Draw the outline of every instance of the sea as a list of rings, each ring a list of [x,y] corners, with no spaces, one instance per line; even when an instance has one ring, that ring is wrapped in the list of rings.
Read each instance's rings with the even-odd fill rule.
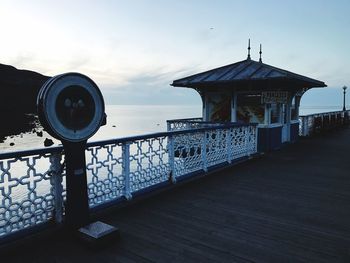
[[[166,120],[175,119],[201,117],[202,113],[202,109],[201,105],[106,105],[107,124],[99,129],[99,131],[88,141],[96,141],[140,135],[166,131]],[[6,137],[0,145],[0,153],[27,150],[44,147],[44,140],[47,138],[52,139],[54,143],[53,146],[60,146],[60,141],[54,139],[44,131],[40,137],[36,132],[31,131],[26,133],[14,134]],[[323,112],[336,111],[341,110],[341,106],[301,106],[300,111],[300,115],[304,115]]]
[[[166,131],[166,120],[175,119],[198,117],[202,115],[202,109],[201,105],[194,105],[190,106],[182,105],[165,105],[160,106],[156,105],[106,105],[107,124],[99,129],[99,131],[88,141],[95,141],[141,135]],[[54,139],[42,129],[36,128],[34,131],[7,136],[4,141],[0,144],[0,155],[3,153],[44,148],[44,141],[47,137],[54,141],[53,147],[60,145],[60,141]],[[12,202],[21,202],[28,199],[31,192],[28,185],[22,185],[19,187],[12,188]],[[305,107],[301,108],[301,115],[323,112],[335,111],[340,110],[339,107]],[[28,167],[21,162],[11,164],[12,171],[17,171],[10,176],[19,177],[29,173]],[[36,194],[46,194],[49,188],[49,181],[42,181],[36,185]],[[37,160],[36,170],[47,169],[46,159],[42,163]],[[4,197],[0,190],[0,204]],[[102,174],[98,176],[104,177]],[[7,183],[4,184],[7,188]],[[39,132],[40,136],[36,133]]]

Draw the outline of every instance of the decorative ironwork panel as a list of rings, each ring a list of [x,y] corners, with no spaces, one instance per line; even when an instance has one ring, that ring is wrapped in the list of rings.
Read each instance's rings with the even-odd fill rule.
[[[206,132],[205,131],[207,145],[206,143],[206,156],[208,167],[216,165],[224,162],[227,161],[227,157],[228,151],[226,135],[227,137],[229,129],[214,129]]]
[[[230,128],[230,132],[232,152],[233,159],[239,158],[244,156],[247,155],[246,133],[246,128],[248,127],[236,127],[231,129]]]
[[[316,132],[332,129],[338,127],[342,125],[347,124],[350,111],[342,111],[330,112],[320,113],[302,116],[299,117],[299,124],[300,122],[299,131],[299,136],[309,136]]]
[[[51,153],[21,155],[15,154],[13,158],[5,158],[0,160],[0,237],[27,228],[46,222],[54,217],[54,210],[59,208],[55,202],[55,192],[58,186],[56,181],[51,178],[53,171],[59,179],[62,175],[53,169],[61,169],[57,166],[61,166],[60,159],[57,161],[55,166],[49,164],[55,161]],[[62,213],[62,208],[59,212]]]
[[[125,178],[122,173],[122,148],[120,143],[115,144],[107,144],[98,146],[88,147],[86,152],[87,166],[88,193],[89,201],[89,205],[92,207],[120,197],[124,194],[125,182]]]
[[[190,173],[196,171],[203,169],[203,163],[201,151],[202,151],[203,139],[203,132],[192,132],[194,133],[178,134],[173,136],[174,144],[174,170],[173,172],[176,178]]]
[[[204,171],[213,166],[230,162],[234,159],[256,152],[256,138],[257,130],[256,125],[216,124],[218,123],[201,123],[207,127],[195,130],[163,133],[99,142],[88,144],[86,151],[86,159],[89,203],[90,207],[97,206],[124,196],[129,200],[134,192],[139,191],[169,180],[176,184],[176,178],[200,171]],[[62,180],[65,173],[62,159],[61,148],[55,149],[41,149],[26,152],[0,155],[0,238],[17,231],[34,226],[52,219],[59,223],[63,221],[64,209],[63,205],[66,194],[65,189],[65,180]]]
[[[130,164],[130,188],[131,192],[134,192],[168,180],[170,175],[170,171],[168,159],[167,141],[168,137],[166,136],[157,137],[149,138],[141,140],[135,140],[130,142],[130,152],[129,156]]]
[[[247,151],[248,155],[249,155],[253,154],[257,152],[257,127],[255,126],[247,126],[246,129],[246,133],[247,147]]]

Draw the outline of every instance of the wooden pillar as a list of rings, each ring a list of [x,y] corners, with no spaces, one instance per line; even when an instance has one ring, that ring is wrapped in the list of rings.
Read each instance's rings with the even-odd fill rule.
[[[237,122],[237,92],[233,91],[235,92],[232,92],[231,99],[231,122]]]
[[[287,138],[286,136],[287,141],[290,141],[290,137],[291,121],[291,99],[288,99],[287,103],[286,104],[286,124],[287,134]]]
[[[282,124],[284,123],[283,107],[283,104],[280,103],[276,104],[278,105],[279,119],[279,121],[278,122]]]
[[[207,98],[206,93],[203,93],[202,98],[202,120],[205,121],[206,121],[207,117],[206,114],[207,116],[206,111],[207,107],[206,96]]]
[[[267,125],[271,124],[271,105],[268,103],[265,104],[264,120],[264,124]]]
[[[207,92],[204,92],[202,96],[203,96],[202,98],[203,104],[202,113],[202,117],[203,121],[210,121],[209,118],[209,97]]]
[[[296,120],[300,119],[299,118],[299,111],[301,96],[295,96],[295,106],[296,116]]]

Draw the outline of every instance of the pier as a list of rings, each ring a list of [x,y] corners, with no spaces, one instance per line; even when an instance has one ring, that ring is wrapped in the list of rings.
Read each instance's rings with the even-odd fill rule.
[[[101,218],[104,222],[120,227],[121,235],[120,241],[97,250],[88,249],[75,240],[63,234],[52,234],[35,242],[26,243],[19,248],[5,255],[8,262],[54,262],[179,262],[183,261],[214,262],[348,262],[350,258],[350,178],[349,174],[350,168],[350,129],[346,128],[320,134],[315,137],[303,139],[280,150],[268,153],[258,158],[208,174],[205,177],[166,191],[123,208],[112,211]]]
[[[328,112],[303,116],[298,115],[301,97],[309,88],[327,86],[324,82],[287,71],[251,59],[249,53],[246,60],[174,81],[171,86],[193,88],[201,95],[203,106],[202,117],[167,121],[167,131],[151,134],[93,142],[86,142],[106,121],[103,98],[96,84],[86,76],[76,73],[69,73],[55,76],[44,84],[38,96],[39,116],[41,123],[51,136],[60,140],[64,146],[0,154],[0,248],[15,262],[46,261],[63,262],[116,262],[142,261],[159,262],[203,261],[232,262],[281,262],[288,261],[325,262],[350,261],[349,194],[349,111]],[[113,229],[115,239],[120,234],[120,241],[101,242],[112,237],[100,227],[96,231],[90,227],[97,225]],[[80,244],[74,233],[84,235],[95,249],[89,249]]]

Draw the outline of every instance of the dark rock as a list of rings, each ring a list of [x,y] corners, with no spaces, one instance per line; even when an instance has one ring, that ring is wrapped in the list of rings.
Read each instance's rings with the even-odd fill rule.
[[[11,141],[10,146],[14,146],[16,144],[12,142]]]
[[[112,127],[116,127],[116,125],[112,125]]]
[[[12,66],[0,64],[0,118],[5,125],[0,125],[0,136],[6,136],[29,131],[36,126],[33,125],[34,115],[36,112],[36,101],[37,95],[41,87],[49,77],[40,74],[36,72],[25,70],[19,70]]]
[[[54,142],[50,139],[46,138],[44,142],[44,146],[47,147],[48,147],[54,144]]]
[[[39,137],[43,137],[43,132],[42,131],[40,132],[36,132],[37,136]]]

